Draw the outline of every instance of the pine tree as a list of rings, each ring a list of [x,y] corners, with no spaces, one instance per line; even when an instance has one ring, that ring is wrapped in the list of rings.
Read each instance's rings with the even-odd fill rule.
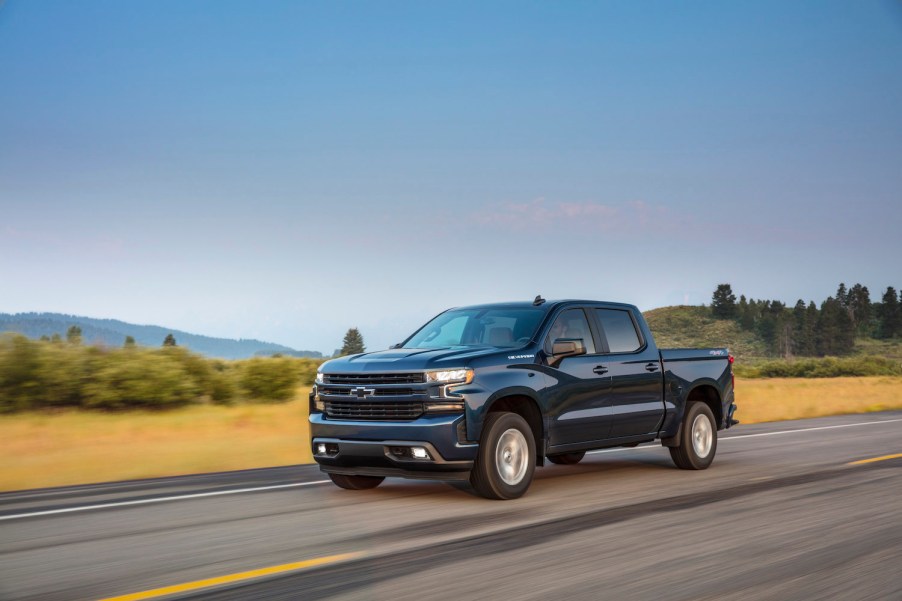
[[[731,319],[737,316],[736,299],[730,284],[719,284],[714,292],[712,296],[712,313],[716,318],[725,319]]]
[[[164,347],[174,347],[178,345],[175,338],[170,332],[165,338],[162,345]]]
[[[844,283],[840,283],[836,295],[836,299],[842,308],[848,308],[849,304],[849,298],[848,294],[847,289]]]
[[[342,348],[340,351],[340,356],[342,356],[363,353],[365,350],[364,341],[362,336],[357,328],[350,328],[345,335]]]
[[[134,338],[130,335],[125,336],[124,344],[124,348],[132,348],[136,346],[136,342]]]
[[[794,354],[801,356],[811,356],[815,354],[814,331],[817,317],[816,308],[813,303],[807,307],[803,300],[799,299],[795,305],[792,311],[794,331],[793,350]],[[809,307],[814,307],[814,315],[812,319]]]
[[[900,308],[900,301],[894,288],[888,286],[882,298],[882,304],[880,310],[880,338],[891,338],[902,334],[902,308]]]
[[[847,310],[852,320],[854,328],[857,334],[862,335],[867,335],[870,331],[870,324],[872,309],[868,288],[857,283],[849,291]]]
[[[829,297],[821,306],[820,317],[817,328],[817,351],[819,355],[840,355],[847,354],[854,349],[854,328],[847,312],[836,299]]]
[[[740,322],[740,326],[744,329],[750,331],[754,329],[756,320],[757,310],[757,303],[754,299],[750,299],[742,310],[739,316]],[[740,302],[740,307],[742,304],[742,299],[746,298],[742,296]]]
[[[66,337],[68,343],[76,345],[82,343],[82,331],[80,327],[75,325],[73,325],[68,328]]]
[[[816,346],[817,354],[821,356],[835,354],[834,349],[834,341],[837,337],[837,330],[836,315],[842,310],[838,302],[831,296],[821,304],[819,318],[817,323]]]

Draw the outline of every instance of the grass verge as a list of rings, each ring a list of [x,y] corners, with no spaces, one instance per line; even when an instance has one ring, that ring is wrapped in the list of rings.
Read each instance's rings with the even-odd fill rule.
[[[310,462],[306,388],[290,403],[235,406],[197,406],[160,412],[99,413],[75,410],[55,413],[33,412],[0,416],[0,491],[76,484],[306,463]],[[848,377],[815,379],[785,378],[763,379],[737,379],[737,416],[744,424],[844,414],[902,409],[902,377]]]
[[[137,411],[107,413],[72,410],[51,413],[29,412],[0,417],[0,491],[111,481],[306,463],[310,463],[308,412],[305,389],[294,401],[282,404],[252,404],[229,407],[206,405],[157,412]]]
[[[737,419],[746,424],[818,417],[834,415],[862,413],[902,409],[902,377],[883,376],[879,377],[798,378],[736,379],[736,402],[738,406]]]

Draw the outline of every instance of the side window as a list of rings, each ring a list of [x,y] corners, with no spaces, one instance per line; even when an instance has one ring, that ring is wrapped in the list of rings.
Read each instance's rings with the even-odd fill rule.
[[[640,339],[628,311],[608,309],[596,309],[598,317],[600,321],[611,353],[619,353],[637,351],[641,345]]]
[[[553,341],[558,338],[578,338],[583,340],[585,345],[587,354],[594,354],[596,351],[591,331],[584,312],[580,309],[569,309],[564,311],[556,318],[546,339],[544,348],[546,353],[551,353]]]

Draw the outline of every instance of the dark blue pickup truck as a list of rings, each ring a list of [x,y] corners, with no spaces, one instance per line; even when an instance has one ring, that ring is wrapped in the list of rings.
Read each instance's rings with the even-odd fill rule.
[[[494,499],[516,499],[528,490],[536,465],[578,463],[588,450],[637,444],[660,439],[680,469],[707,469],[716,454],[717,431],[734,425],[732,358],[726,349],[658,349],[641,313],[633,305],[580,300],[546,301],[538,296],[535,301],[468,306],[444,311],[392,349],[343,357],[323,363],[311,393],[310,420],[313,457],[336,485],[350,490],[377,487],[387,476],[468,481],[479,494]]]

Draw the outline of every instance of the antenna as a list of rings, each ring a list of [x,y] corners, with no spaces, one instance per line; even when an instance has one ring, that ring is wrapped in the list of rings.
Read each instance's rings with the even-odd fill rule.
[[[542,295],[537,295],[534,300],[533,303],[534,306],[539,306],[545,303],[546,301],[545,299],[540,296]]]

